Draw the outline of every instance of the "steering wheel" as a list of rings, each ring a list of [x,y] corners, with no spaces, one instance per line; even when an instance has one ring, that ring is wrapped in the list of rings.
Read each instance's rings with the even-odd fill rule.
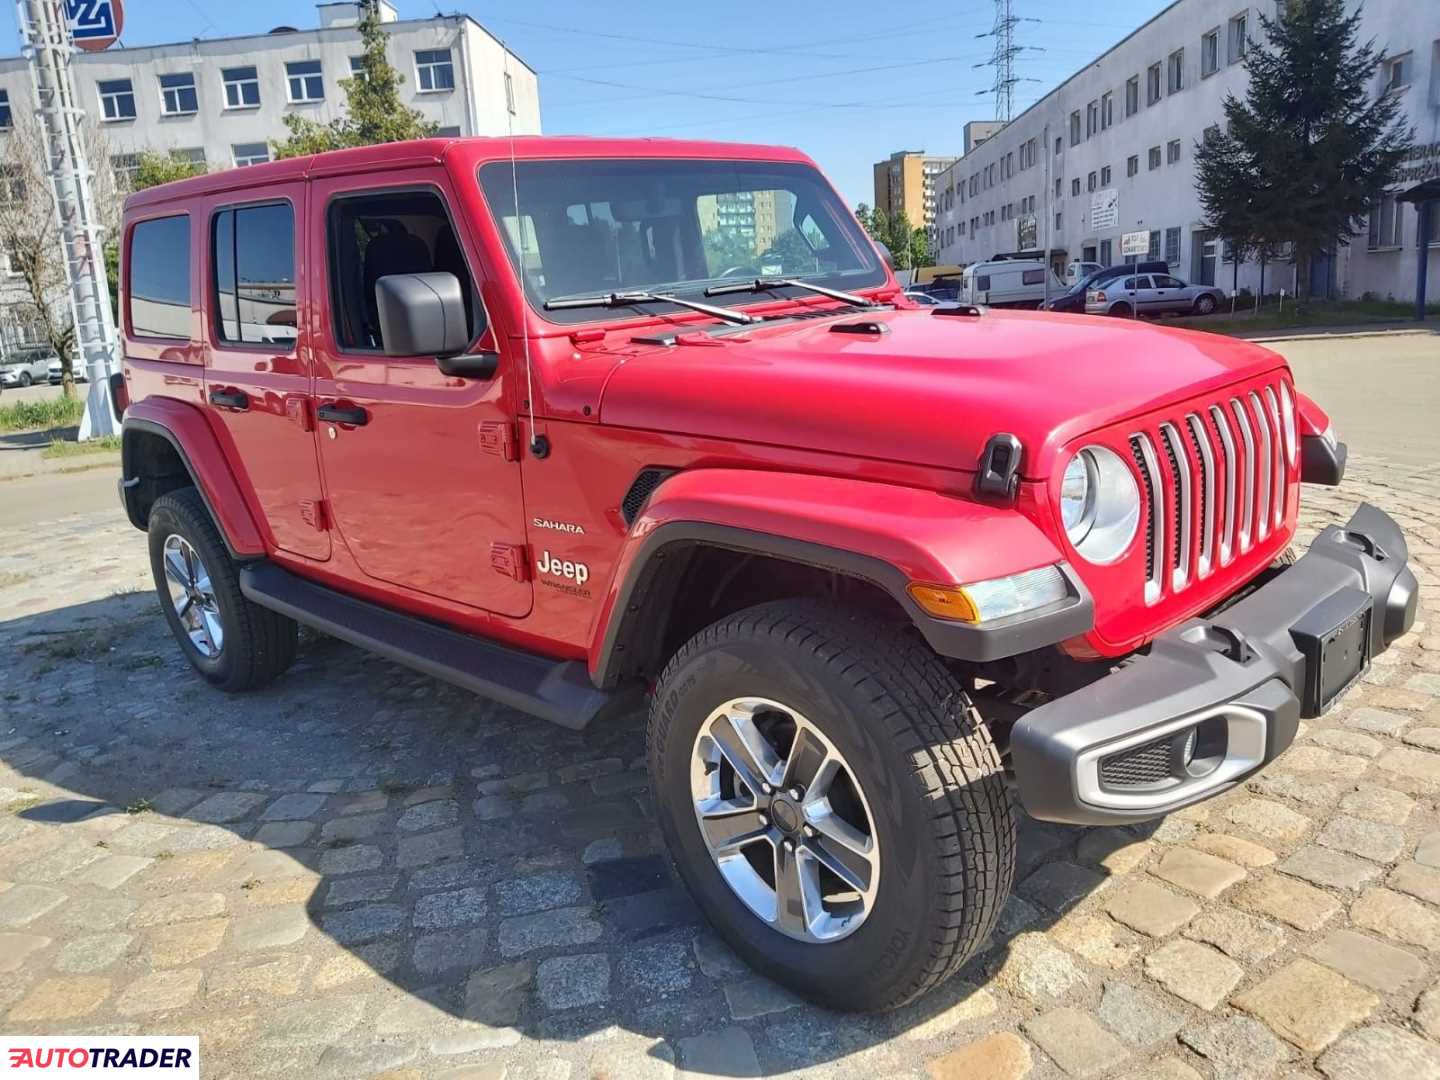
[[[737,265],[726,269],[721,272],[720,277],[729,277],[743,275],[757,278],[761,276],[759,268],[753,265]]]

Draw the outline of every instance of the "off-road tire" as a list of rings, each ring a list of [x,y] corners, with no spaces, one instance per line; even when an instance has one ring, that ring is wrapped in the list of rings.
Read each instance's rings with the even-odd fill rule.
[[[1015,824],[996,747],[958,681],[911,629],[806,599],[760,604],[715,623],[684,644],[660,677],[652,703],[646,744],[659,822],[677,872],[720,935],[756,970],[829,1008],[882,1012],[910,1002],[954,973],[986,941],[1012,888],[1015,853]],[[873,908],[858,929],[837,941],[811,943],[787,937],[760,920],[740,901],[721,875],[701,836],[691,795],[690,761],[699,727],[716,707],[743,694],[767,698],[801,709],[850,762],[872,810],[880,854],[880,879]]]
[[[291,619],[248,601],[239,588],[239,565],[233,560],[197,489],[188,486],[159,497],[150,510],[148,530],[150,559],[156,588],[165,618],[187,659],[208,682],[224,691],[239,692],[264,686],[286,670],[295,659],[298,635],[298,625]],[[181,535],[195,550],[208,570],[224,633],[223,645],[214,657],[206,657],[193,645],[170,600],[163,565],[163,545],[170,535]]]

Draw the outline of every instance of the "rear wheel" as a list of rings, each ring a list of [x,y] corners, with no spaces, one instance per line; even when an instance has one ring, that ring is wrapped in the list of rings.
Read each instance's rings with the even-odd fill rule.
[[[1213,295],[1207,294],[1203,294],[1195,300],[1194,310],[1197,315],[1208,315],[1212,313],[1216,310],[1217,304]]]
[[[1112,306],[1109,312],[1111,316],[1128,318],[1133,315],[1133,309],[1129,303],[1121,302]]]
[[[660,824],[680,876],[721,935],[758,971],[831,1008],[871,1011],[899,1007],[952,974],[987,939],[1011,887],[1015,829],[997,751],[963,690],[933,653],[910,633],[814,602],[787,600],[747,609],[702,631],[676,654],[659,681],[651,711],[648,752]]]
[[[237,564],[232,559],[197,490],[184,487],[158,498],[149,514],[149,543],[153,577],[166,620],[186,657],[211,684],[228,691],[243,691],[267,684],[291,665],[295,655],[299,630],[293,620],[249,602],[240,591]]]

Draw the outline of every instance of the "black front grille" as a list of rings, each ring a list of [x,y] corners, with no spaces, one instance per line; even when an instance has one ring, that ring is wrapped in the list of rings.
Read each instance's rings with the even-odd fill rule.
[[[1148,509],[1146,513],[1146,569],[1145,580],[1150,581],[1155,578],[1156,540],[1154,527],[1155,493],[1144,457],[1139,436],[1132,436],[1130,443],[1132,453],[1142,485],[1145,490],[1145,498]]]
[[[1102,760],[1100,764],[1100,776],[1102,784],[1109,788],[1132,788],[1156,785],[1172,778],[1170,744],[1173,736],[1166,737],[1132,748]]]
[[[621,502],[621,515],[627,525],[633,524],[656,487],[666,478],[672,474],[675,470],[659,468],[645,468],[637,475]]]

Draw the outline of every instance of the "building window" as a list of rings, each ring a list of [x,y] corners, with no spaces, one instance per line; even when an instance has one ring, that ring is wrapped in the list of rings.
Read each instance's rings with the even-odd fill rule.
[[[193,73],[159,74],[159,80],[162,96],[162,113],[166,115],[188,115],[198,111],[198,96]]]
[[[1168,59],[1168,73],[1167,92],[1172,95],[1184,89],[1183,69],[1184,65],[1184,49],[1182,48],[1171,54]]]
[[[1148,168],[1153,171],[1159,168],[1162,160],[1161,155],[1161,148],[1157,146],[1149,148],[1148,155]]]
[[[1063,184],[1062,179],[1057,177],[1054,182],[1054,197],[1057,199],[1063,197]]]
[[[1138,155],[1132,155],[1127,158],[1127,177],[1133,177],[1137,175],[1139,171],[1139,159]]]
[[[514,115],[517,113],[513,79],[509,72],[504,72],[504,88],[506,107],[509,114]]]
[[[363,55],[353,55],[348,58],[350,77],[352,78],[363,77],[365,69],[365,59]]]
[[[1086,139],[1092,137],[1099,129],[1099,105],[1098,101],[1092,101],[1087,105],[1086,112]]]
[[[203,147],[193,147],[189,148],[181,148],[171,151],[172,154],[192,164],[199,166],[203,169],[207,166],[207,160]]]
[[[1181,142],[1178,140],[1170,140],[1167,144],[1167,164],[1173,164],[1178,162],[1181,157]]]
[[[324,89],[321,62],[316,60],[286,62],[288,100],[292,103],[303,103],[324,100]]]
[[[221,69],[226,109],[254,108],[260,106],[260,91],[256,66]]]
[[[1111,266],[1113,254],[1113,240],[1106,239],[1100,242],[1099,253],[1099,260],[1103,266]]]
[[[416,50],[415,59],[418,87],[421,92],[436,92],[453,90],[455,85],[451,49]]]
[[[1248,50],[1248,13],[1242,13],[1229,20],[1228,29],[1227,62],[1232,64],[1242,60]]]
[[[1112,171],[1110,166],[1107,165],[1102,167],[1101,171],[1100,182],[1102,187],[1108,187],[1112,181]]]
[[[0,129],[8,129],[12,127],[13,121],[10,103],[7,90],[0,89]]]
[[[134,177],[139,168],[140,158],[139,153],[123,153],[110,156],[110,164],[117,183],[123,190],[129,190],[133,185]]]
[[[1127,118],[1135,115],[1139,108],[1139,76],[1134,76],[1127,80],[1125,87],[1125,114]]]
[[[1202,134],[1202,142],[1207,145],[1212,143],[1220,137],[1221,129],[1219,125],[1211,125],[1205,128]]]
[[[1165,260],[1170,266],[1178,265],[1180,261],[1181,233],[1181,228],[1177,227],[1166,228],[1165,235]]]
[[[1412,60],[1412,54],[1408,52],[1402,55],[1388,58],[1384,62],[1382,68],[1382,92],[1388,92],[1400,90],[1411,82]]]
[[[1057,136],[1055,140],[1054,152],[1057,156],[1062,153],[1063,143],[1062,138]]]
[[[1107,92],[1101,97],[1100,114],[1100,126],[1101,130],[1109,129],[1113,122],[1113,92]]]
[[[1162,66],[1159,62],[1150,66],[1147,70],[1147,105],[1153,105],[1161,99],[1162,93]]]
[[[239,167],[266,163],[270,160],[270,156],[268,144],[264,142],[232,144],[232,155],[235,166]]]
[[[1097,188],[1097,173],[1093,170],[1088,173],[1086,187],[1087,192],[1094,192]]]
[[[1072,197],[1078,197],[1081,193],[1081,181],[1079,177],[1076,177],[1072,179],[1071,191]]]
[[[1371,251],[1397,249],[1403,246],[1403,227],[1404,205],[1397,202],[1393,193],[1380,193],[1373,202],[1369,218],[1369,230],[1368,247]]]
[[[1162,233],[1158,230],[1150,230],[1149,233],[1147,253],[1146,258],[1150,260],[1159,260],[1161,252]]]
[[[1219,63],[1219,30],[1218,28],[1202,36],[1201,43],[1201,78],[1214,74],[1218,69]]]
[[[1078,110],[1071,112],[1069,121],[1070,133],[1070,143],[1072,146],[1077,145],[1081,142],[1082,137],[1081,132],[1081,113]]]
[[[189,216],[179,215],[140,221],[131,231],[129,258],[126,270],[128,311],[131,332],[136,335],[189,339],[191,331],[191,285],[189,269]]]
[[[1054,229],[1057,233],[1063,229],[1063,213],[1058,211],[1054,214]]]

